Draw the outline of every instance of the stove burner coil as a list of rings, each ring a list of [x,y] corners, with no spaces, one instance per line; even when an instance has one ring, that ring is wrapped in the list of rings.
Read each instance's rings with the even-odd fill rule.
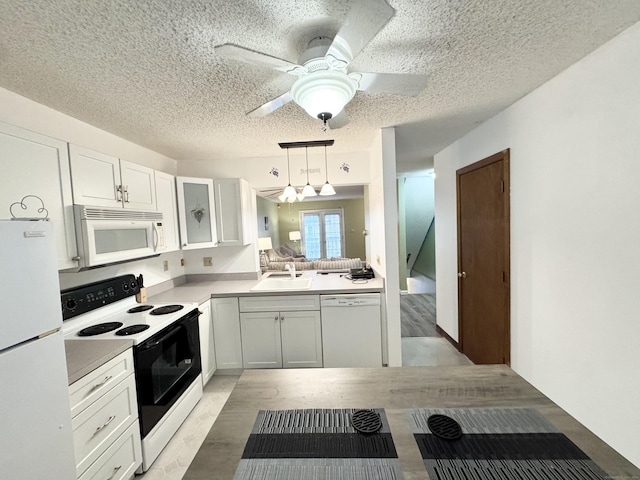
[[[112,331],[117,329],[123,326],[123,322],[108,322],[91,326],[83,329],[78,332],[77,336],[93,336],[98,335]]]
[[[140,306],[133,307],[128,310],[127,309],[127,313],[137,313],[146,311],[151,309],[155,307],[152,305],[138,305]]]
[[[132,325],[121,329],[116,332],[115,334],[119,336],[124,336],[136,334],[146,330],[151,327],[150,326],[146,324],[135,324],[137,325]]]
[[[161,315],[173,313],[178,311],[184,308],[183,305],[165,305],[167,306],[163,306],[156,308],[149,313],[152,315]]]

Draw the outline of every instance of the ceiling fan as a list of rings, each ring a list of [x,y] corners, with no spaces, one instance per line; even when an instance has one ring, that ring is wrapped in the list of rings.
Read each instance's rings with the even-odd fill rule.
[[[297,77],[290,90],[246,114],[251,117],[263,117],[292,101],[301,106],[311,116],[323,120],[325,128],[341,128],[350,121],[344,107],[352,100],[357,90],[373,93],[385,93],[416,96],[426,86],[426,75],[359,72],[348,72],[348,66],[352,61],[394,15],[395,11],[385,0],[356,0],[334,39],[321,36],[311,40],[307,49],[300,57],[297,64],[263,53],[232,44],[219,45],[214,48],[215,53],[222,57],[268,67]]]

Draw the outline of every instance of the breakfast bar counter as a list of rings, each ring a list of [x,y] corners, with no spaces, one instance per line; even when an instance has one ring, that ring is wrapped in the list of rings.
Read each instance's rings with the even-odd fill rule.
[[[428,479],[427,471],[410,425],[409,410],[414,409],[525,409],[537,416],[560,436],[573,443],[611,477],[630,480],[640,478],[640,471],[559,407],[506,366],[492,366],[374,368],[245,370],[186,473],[183,480],[227,480],[233,478],[260,410],[327,409],[383,409],[397,453],[400,469],[405,480]]]

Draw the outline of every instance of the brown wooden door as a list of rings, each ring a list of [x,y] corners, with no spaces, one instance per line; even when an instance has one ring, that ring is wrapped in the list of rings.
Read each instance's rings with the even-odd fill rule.
[[[457,171],[458,231],[458,250],[459,338],[460,350],[476,364],[510,364],[510,356],[509,215],[509,150],[505,150]]]

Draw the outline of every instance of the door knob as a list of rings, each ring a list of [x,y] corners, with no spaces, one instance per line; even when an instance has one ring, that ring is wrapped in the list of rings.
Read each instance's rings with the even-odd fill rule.
[[[464,272],[460,272],[457,274],[459,278],[466,278],[467,276],[466,272],[462,271]]]

